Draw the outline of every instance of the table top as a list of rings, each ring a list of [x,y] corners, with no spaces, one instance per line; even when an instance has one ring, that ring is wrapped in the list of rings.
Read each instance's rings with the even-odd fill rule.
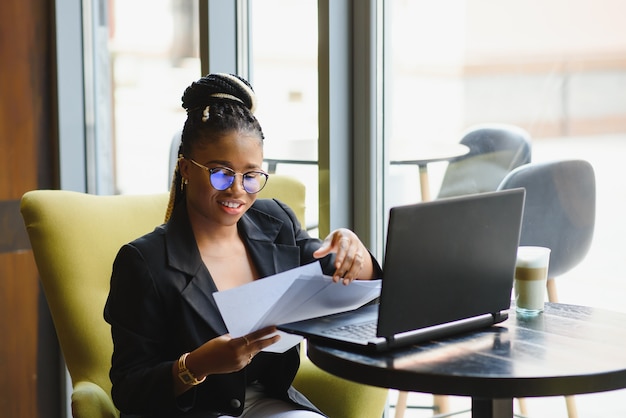
[[[489,328],[382,354],[361,354],[308,342],[308,356],[320,368],[344,378],[372,385],[408,391],[489,398],[509,398],[582,394],[626,388],[626,314],[573,305],[546,303],[546,311],[535,317],[529,318],[519,315],[511,308],[508,320]]]
[[[426,143],[417,145],[415,150],[407,150],[392,152],[390,164],[424,165],[433,162],[451,160],[469,153],[469,147],[459,143]],[[264,161],[273,164],[279,163],[288,164],[318,164],[317,147],[317,140],[311,139],[295,139],[293,140],[276,142],[274,143],[269,142],[264,145]]]
[[[415,146],[415,151],[405,150],[391,153],[391,164],[402,164],[423,165],[434,162],[445,161],[451,160],[469,153],[470,149],[465,145],[458,143],[424,143]]]

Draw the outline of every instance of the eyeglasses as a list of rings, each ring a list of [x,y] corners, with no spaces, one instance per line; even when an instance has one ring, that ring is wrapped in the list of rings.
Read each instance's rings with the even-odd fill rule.
[[[211,184],[216,190],[222,191],[231,187],[235,180],[236,175],[239,174],[242,176],[242,185],[245,191],[250,194],[255,194],[261,191],[266,185],[269,175],[262,171],[251,171],[243,173],[238,173],[227,167],[221,167],[209,168],[191,159],[187,159],[192,163],[208,172]]]

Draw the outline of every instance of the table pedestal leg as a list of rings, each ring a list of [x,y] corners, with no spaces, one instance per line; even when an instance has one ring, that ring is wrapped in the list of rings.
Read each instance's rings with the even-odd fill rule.
[[[428,173],[427,165],[425,164],[423,165],[419,165],[420,188],[422,201],[430,201],[430,191]]]
[[[513,418],[513,399],[500,399],[478,398],[472,398],[472,418]]]

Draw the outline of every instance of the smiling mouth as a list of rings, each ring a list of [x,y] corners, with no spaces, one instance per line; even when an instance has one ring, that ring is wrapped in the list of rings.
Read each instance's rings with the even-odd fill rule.
[[[226,207],[235,209],[241,207],[242,205],[243,204],[232,202],[220,202],[222,205]]]

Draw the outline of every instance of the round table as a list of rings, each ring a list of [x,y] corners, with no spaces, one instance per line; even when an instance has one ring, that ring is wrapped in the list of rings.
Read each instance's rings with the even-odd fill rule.
[[[420,180],[420,188],[422,201],[426,201],[430,200],[430,187],[428,175],[428,164],[436,162],[447,161],[457,158],[469,153],[470,149],[465,145],[458,143],[448,144],[450,143],[427,143],[425,144],[420,144],[415,153],[409,152],[401,154],[398,150],[394,156],[393,151],[390,163],[398,165],[417,165],[419,170]]]
[[[359,353],[308,342],[308,356],[318,367],[343,378],[371,385],[407,391],[472,397],[472,417],[509,418],[513,416],[513,398],[569,395],[607,391],[626,388],[626,314],[573,305],[546,303],[546,311],[535,317],[522,317],[511,309],[505,322],[485,329],[386,353]]]

